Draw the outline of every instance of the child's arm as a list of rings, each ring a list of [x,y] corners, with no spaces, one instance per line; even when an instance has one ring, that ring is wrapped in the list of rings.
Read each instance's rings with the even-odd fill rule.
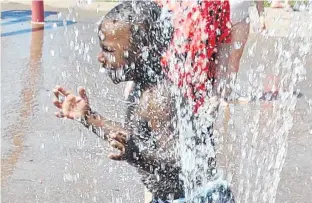
[[[78,119],[85,127],[89,129],[99,137],[105,140],[109,138],[107,137],[110,133],[118,131],[124,131],[124,130],[121,123],[114,121],[106,119],[96,112],[91,110],[90,111],[84,118],[80,119]]]
[[[166,85],[162,85],[155,90],[145,91],[143,94],[140,87],[135,87],[128,98],[130,104],[126,112],[128,125],[131,126],[131,133],[127,135],[127,132],[116,132],[109,135],[109,139],[113,141],[114,147],[121,152],[117,155],[111,155],[110,158],[116,160],[127,160],[130,164],[149,172],[151,172],[151,168],[158,168],[161,166],[168,169],[173,167],[176,163],[175,156],[169,153],[176,148],[177,141],[171,135],[172,108],[174,98],[171,97]],[[135,101],[139,98],[142,100],[138,107]],[[130,119],[135,116],[134,120]]]
[[[150,132],[144,132],[148,134],[143,135],[139,134],[135,134],[130,136],[123,132],[117,132],[109,134],[108,138],[113,141],[110,142],[111,146],[119,150],[119,153],[115,154],[110,154],[109,157],[114,160],[125,160],[129,163],[134,166],[150,173],[153,173],[156,168],[159,172],[164,171],[178,170],[176,157],[170,153],[170,150],[175,149],[177,140],[173,139],[169,140],[163,148],[154,147],[153,141],[150,139],[145,139],[150,136]]]

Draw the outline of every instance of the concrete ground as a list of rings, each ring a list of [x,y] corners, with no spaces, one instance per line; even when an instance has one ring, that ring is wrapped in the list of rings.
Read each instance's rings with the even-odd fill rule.
[[[114,162],[105,158],[109,148],[92,134],[72,121],[60,120],[53,116],[55,109],[52,105],[51,90],[57,83],[75,91],[79,85],[88,89],[92,106],[100,112],[117,120],[121,120],[125,106],[122,101],[123,85],[113,85],[106,76],[99,73],[99,65],[95,59],[98,50],[96,24],[105,11],[85,10],[77,7],[68,9],[61,8],[45,7],[45,11],[51,11],[47,17],[44,31],[31,32],[31,26],[27,12],[29,5],[13,4],[2,4],[1,41],[1,150],[2,154],[1,169],[1,196],[3,202],[134,202],[143,202],[143,188],[134,169],[123,162]],[[263,36],[256,33],[251,33],[242,61],[239,82],[241,94],[255,94],[261,85],[266,82],[266,77],[275,73],[287,81],[289,75],[302,74],[306,77],[294,85],[303,95],[299,98],[293,100],[285,106],[290,107],[294,102],[298,105],[293,109],[282,106],[288,101],[278,101],[266,103],[237,104],[221,109],[216,129],[218,138],[219,165],[224,168],[227,179],[231,181],[238,202],[272,202],[276,198],[277,203],[289,202],[310,203],[312,198],[312,157],[311,138],[312,118],[311,114],[312,96],[311,86],[312,70],[311,12],[287,13],[283,11],[268,9],[268,25],[269,35]],[[22,18],[11,10],[24,11]],[[67,26],[63,26],[63,18],[68,20]]]

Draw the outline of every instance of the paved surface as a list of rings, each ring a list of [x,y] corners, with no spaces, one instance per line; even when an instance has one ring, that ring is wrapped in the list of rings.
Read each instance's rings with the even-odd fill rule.
[[[134,169],[121,162],[112,162],[105,158],[107,154],[108,147],[94,136],[76,123],[68,121],[63,122],[52,115],[55,110],[51,103],[51,90],[57,84],[63,85],[75,91],[80,84],[91,90],[90,97],[93,107],[113,118],[120,115],[124,104],[115,100],[122,95],[122,90],[114,85],[103,75],[99,75],[99,66],[95,57],[98,50],[96,31],[96,22],[101,16],[90,12],[81,13],[77,16],[74,10],[70,15],[68,10],[61,10],[63,19],[68,16],[75,17],[78,23],[44,30],[42,54],[41,60],[38,53],[40,48],[35,44],[40,44],[40,31],[34,32],[25,32],[21,34],[2,37],[1,49],[3,49],[1,67],[7,67],[2,70],[2,103],[3,109],[1,113],[2,126],[1,130],[2,140],[2,202],[9,202],[110,202],[141,202],[143,195],[143,191]],[[20,29],[24,30],[31,27],[29,21],[2,26],[2,33],[9,33]],[[17,5],[3,5],[4,10],[27,9],[28,7]],[[59,20],[57,15],[50,15],[47,20]],[[78,53],[84,51],[86,46],[90,46],[88,53]],[[96,90],[95,85],[99,86],[101,90]],[[8,19],[1,22],[4,23],[13,19]],[[31,55],[34,60],[29,60]],[[75,40],[77,31],[78,35]]]
[[[54,118],[51,91],[55,84],[60,84],[74,90],[81,85],[87,88],[94,108],[113,119],[122,119],[122,112],[124,105],[121,100],[122,85],[116,86],[98,71],[99,66],[95,57],[99,49],[96,34],[96,23],[104,12],[87,11],[46,7],[45,11],[52,11],[46,18],[48,22],[44,31],[31,32],[29,20],[10,15],[1,21],[2,48],[1,75],[2,87],[1,96],[2,106],[1,117],[2,159],[1,170],[2,186],[1,190],[2,202],[142,202],[143,196],[142,186],[134,169],[121,162],[112,162],[105,158],[109,147],[75,123]],[[297,83],[294,89],[300,89],[303,96],[298,99],[295,110],[283,110],[283,116],[289,111],[288,117],[281,118],[275,112],[280,112],[282,102],[268,103],[254,103],[247,105],[230,105],[230,113],[228,108],[221,109],[217,127],[220,165],[226,169],[227,178],[232,181],[238,202],[269,202],[270,197],[274,197],[278,203],[287,202],[310,203],[312,198],[312,159],[311,136],[312,118],[311,114],[312,96],[311,86],[312,74],[311,39],[308,34],[312,31],[307,20],[312,16],[307,13],[295,13],[285,17],[286,13],[279,11],[275,16],[284,16],[275,21],[269,21],[269,31],[276,30],[266,37],[252,33],[243,58],[239,81],[242,93],[256,93],[267,76],[279,70],[279,77],[287,76],[288,72],[300,70],[298,63],[306,69],[306,80]],[[18,4],[2,4],[2,12],[13,10],[26,10],[30,7]],[[66,26],[62,26],[63,19],[68,19],[70,23]],[[287,127],[292,127],[287,135]]]

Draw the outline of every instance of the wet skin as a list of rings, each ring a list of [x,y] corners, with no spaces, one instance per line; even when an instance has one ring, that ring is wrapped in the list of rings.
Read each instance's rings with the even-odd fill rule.
[[[171,124],[172,114],[172,99],[169,92],[169,87],[166,80],[155,86],[150,86],[142,91],[138,104],[131,106],[131,113],[128,117],[127,125],[123,128],[121,124],[107,120],[98,114],[94,115],[89,115],[90,107],[88,99],[84,88],[78,89],[79,96],[74,95],[64,88],[57,86],[54,90],[55,97],[54,105],[61,110],[55,113],[57,117],[66,117],[72,119],[87,117],[87,124],[101,129],[106,133],[111,146],[119,150],[119,153],[110,154],[109,157],[113,159],[122,159],[126,150],[126,138],[133,132],[133,127],[138,128],[138,122],[143,121],[148,124],[148,128],[154,133],[159,135],[159,141],[163,140],[162,143],[169,138],[172,133],[169,129]],[[107,20],[100,26],[99,35],[101,51],[98,56],[98,60],[109,73],[109,75],[114,83],[118,83],[122,81],[131,80],[136,80],[135,74],[133,76],[133,71],[123,72],[123,68],[130,63],[135,63],[137,51],[132,51],[130,25],[125,23]],[[65,96],[65,100],[60,102],[60,95]],[[140,67],[136,67],[138,70]]]

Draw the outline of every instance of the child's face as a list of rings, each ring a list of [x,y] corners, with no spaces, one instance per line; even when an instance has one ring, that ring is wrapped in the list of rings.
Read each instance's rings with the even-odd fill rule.
[[[102,65],[108,72],[113,82],[116,83],[123,81],[130,80],[128,71],[130,69],[125,67],[129,64],[129,52],[131,47],[130,42],[130,38],[131,34],[129,25],[124,23],[118,22],[114,22],[110,20],[104,20],[101,26],[99,31],[99,35],[101,51],[98,56],[99,61]]]

